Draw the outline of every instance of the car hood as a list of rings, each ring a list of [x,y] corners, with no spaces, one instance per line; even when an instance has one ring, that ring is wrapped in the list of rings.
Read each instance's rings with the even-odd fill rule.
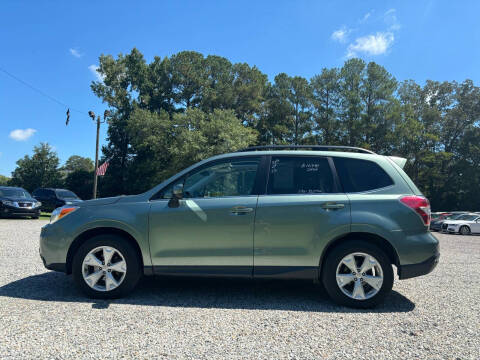
[[[8,201],[19,202],[37,202],[37,200],[33,198],[26,198],[8,197],[0,197],[0,201],[4,200]]]
[[[143,201],[144,199],[142,195],[130,195],[128,196],[124,195],[120,195],[122,196],[103,198],[82,201],[75,205],[81,207],[94,206],[98,206],[114,204],[120,202],[130,202]]]
[[[113,197],[101,198],[89,200],[78,202],[77,206],[83,207],[92,206],[99,206],[113,204],[119,201],[123,196],[119,196],[117,197]]]

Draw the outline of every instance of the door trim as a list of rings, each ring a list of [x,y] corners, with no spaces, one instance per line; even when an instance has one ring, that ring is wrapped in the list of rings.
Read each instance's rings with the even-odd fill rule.
[[[254,267],[250,266],[152,266],[146,266],[144,269],[144,275],[176,276],[195,277],[209,277],[244,278],[267,279],[299,279],[314,280],[318,279],[319,273],[319,268],[314,266],[258,266]]]

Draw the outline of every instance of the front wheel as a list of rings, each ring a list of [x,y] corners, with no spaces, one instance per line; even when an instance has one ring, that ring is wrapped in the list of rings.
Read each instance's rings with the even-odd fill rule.
[[[380,303],[391,290],[393,285],[393,270],[389,260],[385,253],[376,246],[364,241],[349,241],[339,245],[332,250],[325,261],[322,272],[322,281],[327,292],[333,301],[339,304],[351,307],[360,308],[367,308],[372,307]]]
[[[471,232],[469,227],[464,225],[460,227],[459,232],[462,235],[469,235]]]
[[[100,235],[87,240],[77,251],[73,258],[72,271],[74,280],[78,288],[89,297],[104,299],[117,298],[125,295],[131,292],[135,287],[141,276],[141,264],[137,253],[131,243],[121,237],[113,235]]]

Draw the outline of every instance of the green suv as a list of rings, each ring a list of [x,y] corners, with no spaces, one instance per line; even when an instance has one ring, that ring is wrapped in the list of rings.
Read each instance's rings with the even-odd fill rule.
[[[309,279],[323,284],[330,297],[337,303],[355,307],[370,307],[380,302],[392,288],[394,276],[392,264],[396,266],[400,280],[430,273],[439,260],[438,240],[429,232],[430,204],[402,169],[406,159],[378,155],[364,149],[333,146],[265,146],[213,157],[191,166],[152,189],[140,195],[98,199],[56,209],[49,223],[42,228],[40,242],[40,255],[47,269],[70,273],[78,287],[88,296],[96,298],[115,298],[131,292],[142,275],[160,275],[297,279]]]

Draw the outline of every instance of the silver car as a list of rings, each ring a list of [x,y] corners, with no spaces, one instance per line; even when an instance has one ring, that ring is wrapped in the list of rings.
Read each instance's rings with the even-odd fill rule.
[[[442,225],[442,231],[450,233],[456,233],[464,235],[468,235],[472,233],[480,233],[480,214],[470,213],[471,214],[466,214],[456,220],[449,220],[445,221]]]

